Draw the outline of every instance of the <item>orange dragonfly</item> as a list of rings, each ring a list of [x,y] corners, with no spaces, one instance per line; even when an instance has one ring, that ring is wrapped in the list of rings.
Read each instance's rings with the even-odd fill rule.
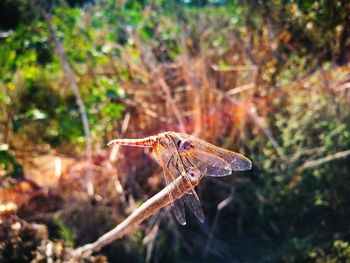
[[[252,168],[252,163],[249,159],[238,153],[223,149],[190,135],[182,133],[169,132],[165,132],[157,135],[139,139],[116,139],[109,142],[108,145],[122,145],[142,147],[152,147],[154,155],[159,164],[163,167],[165,181],[167,186],[173,182],[180,176],[185,180],[190,183],[194,180],[199,180],[204,176],[220,177],[228,175],[235,171],[244,171]],[[204,216],[198,196],[193,187],[187,193],[183,193],[182,197],[178,199],[171,197],[172,202],[171,204],[175,217],[181,225],[186,225],[185,208],[184,204],[186,204],[202,224],[204,221]]]

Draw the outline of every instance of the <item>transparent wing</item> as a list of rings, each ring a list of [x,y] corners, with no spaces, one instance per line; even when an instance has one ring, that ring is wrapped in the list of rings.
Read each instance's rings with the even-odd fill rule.
[[[184,203],[182,199],[174,199],[171,192],[169,191],[170,198],[172,201],[171,206],[175,217],[181,225],[185,225],[186,224],[186,220],[185,213]],[[172,183],[174,179],[173,178],[169,172],[169,170],[165,168],[164,169],[164,174],[166,185],[168,185]]]
[[[198,151],[202,151],[197,153],[202,155],[203,152],[211,154],[221,158],[222,159],[228,163],[231,167],[232,171],[243,171],[248,170],[252,168],[252,163],[249,159],[238,153],[221,148],[218,147],[207,142],[197,138],[193,136],[182,133],[176,133],[176,134],[181,140],[186,139],[190,139],[195,147],[193,149]]]
[[[184,162],[189,164],[199,169],[204,176],[208,176],[219,177],[228,175],[232,173],[232,169],[230,165],[222,158],[208,152],[202,151],[203,150],[198,150],[194,148],[183,154],[182,154]]]
[[[156,157],[158,161],[163,168],[163,172],[166,186],[170,185],[171,183],[175,181],[176,177],[172,175],[168,167],[172,161],[172,156],[165,151],[165,149],[158,149],[157,154],[156,152]],[[176,200],[173,196],[171,191],[168,192],[169,196],[169,197],[172,201],[171,205],[173,213],[178,222],[182,225],[186,225],[185,211],[184,204],[182,200],[180,199]],[[182,189],[178,189],[179,192]]]
[[[166,185],[168,185],[175,181],[178,176],[182,176],[184,180],[187,180],[190,185],[192,185],[186,173],[186,170],[181,161],[176,149],[176,146],[171,142],[162,141],[162,143],[157,146],[155,153],[164,169],[164,174]],[[171,205],[175,216],[179,223],[183,225],[186,224],[184,205],[184,202],[188,207],[193,212],[200,222],[204,222],[204,216],[199,199],[193,187],[190,191],[181,198],[176,200],[173,198],[172,193],[169,193],[173,201],[172,205]],[[178,192],[182,190],[178,188]]]
[[[199,198],[195,191],[192,191],[192,192],[185,195],[182,199],[183,199],[185,203],[190,209],[201,223],[205,222],[204,221],[204,214],[200,203]]]

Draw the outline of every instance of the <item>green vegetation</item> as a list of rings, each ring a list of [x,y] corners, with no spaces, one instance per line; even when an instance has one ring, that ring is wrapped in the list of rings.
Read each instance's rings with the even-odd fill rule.
[[[283,1],[174,1],[159,0],[153,1],[72,1],[57,0],[47,1],[7,0],[0,4],[0,187],[6,186],[5,181],[26,177],[25,163],[36,156],[52,152],[78,159],[85,156],[85,136],[77,103],[61,64],[46,20],[41,15],[43,11],[50,13],[54,33],[62,44],[86,108],[94,152],[105,148],[106,142],[115,137],[141,137],[168,130],[179,130],[181,125],[172,103],[176,105],[187,133],[198,132],[203,139],[241,152],[254,162],[254,172],[218,179],[219,183],[208,180],[199,187],[207,221],[202,229],[192,221],[184,228],[173,227],[164,212],[144,224],[133,236],[123,239],[117,250],[107,247],[103,252],[111,262],[120,256],[126,259],[130,257],[136,262],[194,262],[200,259],[212,262],[350,262],[350,157],[335,155],[350,150],[349,62],[350,58],[350,6],[348,1],[297,0]],[[95,206],[108,208],[96,225],[103,222],[120,221],[129,213],[129,208],[160,190],[162,186],[148,178],[159,172],[146,156],[125,151],[118,162],[118,175],[127,198],[116,194],[110,172],[103,178],[106,154],[94,158],[95,176],[96,194],[104,199]],[[79,222],[90,217],[82,214],[71,229],[67,228],[70,218],[56,219],[61,238],[65,239],[68,246],[81,245],[102,234],[97,225],[89,234],[79,232]],[[68,207],[72,200],[77,203],[87,199],[74,170],[58,184],[57,189],[66,199]],[[218,224],[212,229],[218,203],[229,196],[234,191],[234,201],[220,212]],[[159,82],[160,78],[165,80],[172,102]],[[131,119],[124,128],[128,113]],[[211,229],[213,234],[206,250]],[[243,87],[243,92],[231,92]]]
[[[65,242],[68,247],[73,248],[74,246],[74,238],[76,237],[76,233],[73,231],[67,228],[62,220],[58,217],[56,217],[55,219],[59,230],[59,234],[60,236]]]

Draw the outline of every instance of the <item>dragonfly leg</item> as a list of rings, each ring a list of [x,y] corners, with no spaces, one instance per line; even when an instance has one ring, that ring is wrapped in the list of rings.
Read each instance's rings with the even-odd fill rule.
[[[171,156],[167,164],[168,171],[170,168],[170,164],[173,159],[174,159],[173,156]]]
[[[180,170],[178,160],[180,159],[180,160],[185,171],[187,173],[188,168],[187,167],[184,163],[183,163],[181,158],[178,158],[175,160],[175,157],[173,160],[174,162],[172,164],[176,169],[179,173],[180,175],[184,175],[183,174]]]
[[[177,145],[177,144],[172,136],[168,136],[168,137],[173,144],[174,144],[178,158],[177,160],[176,158],[175,164],[176,162],[176,166],[173,164],[176,169],[178,170],[180,174],[183,174],[179,171],[178,167],[178,165],[177,161],[180,160],[187,174],[188,167],[186,166],[178,152]],[[181,142],[181,141],[182,140],[178,141]]]
[[[192,182],[197,182],[200,177],[200,173],[199,169],[195,167],[189,162],[187,158],[186,158],[188,162],[192,165],[191,167],[187,167],[183,162],[183,164],[186,174],[185,176]],[[181,175],[182,175],[180,171],[179,166],[177,160],[173,159],[175,161],[175,165],[173,162],[173,165],[179,173]]]
[[[195,167],[195,165],[193,165],[187,157],[185,154],[185,157],[189,164],[193,167]]]

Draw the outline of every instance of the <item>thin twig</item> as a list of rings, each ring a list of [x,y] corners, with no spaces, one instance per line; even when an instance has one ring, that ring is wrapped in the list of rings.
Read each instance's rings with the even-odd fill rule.
[[[228,197],[221,201],[217,206],[217,212],[216,212],[214,220],[208,236],[204,251],[203,252],[205,256],[208,253],[210,245],[214,236],[214,232],[217,226],[219,217],[221,213],[221,212],[225,207],[230,205],[234,199],[234,188],[231,188],[231,191]]]
[[[227,72],[236,71],[257,71],[258,69],[258,67],[254,65],[242,66],[229,66],[221,67],[217,65],[212,65],[211,68],[215,71]]]
[[[93,175],[91,167],[92,161],[92,157],[91,138],[89,125],[86,111],[85,106],[80,94],[79,89],[76,83],[74,73],[71,67],[68,62],[66,54],[62,44],[58,38],[54,28],[53,27],[51,21],[51,16],[47,12],[43,10],[43,7],[39,6],[40,11],[47,24],[49,31],[51,37],[55,45],[54,49],[56,54],[60,60],[61,66],[68,81],[70,87],[76,99],[76,102],[78,106],[83,126],[83,130],[85,135],[86,141],[85,147],[86,149],[86,154],[88,162],[87,177],[87,192],[90,197],[94,194],[93,179]]]
[[[316,160],[313,160],[305,162],[299,169],[299,171],[302,171],[306,169],[310,169],[321,165],[328,162],[338,159],[345,158],[349,156],[350,156],[350,150],[345,150],[347,151],[338,152]]]
[[[350,89],[350,82],[347,83],[339,85],[337,90],[334,92],[338,92],[343,91],[347,89]]]
[[[287,157],[290,163],[296,162],[298,160],[303,156],[312,156],[319,155],[325,151],[325,147],[323,146],[317,146],[319,147],[309,148],[304,148],[299,150],[293,154]]]
[[[176,104],[171,95],[170,89],[163,77],[159,77],[158,81],[162,88],[165,93],[166,97],[170,104],[180,127],[181,132],[186,132],[185,126],[181,115],[179,110]]]
[[[272,133],[269,128],[265,126],[262,120],[258,115],[255,110],[255,108],[249,108],[247,111],[248,114],[253,120],[262,130],[268,138],[278,154],[282,160],[286,160],[285,155],[281,152],[279,144],[272,134]],[[230,98],[228,99],[232,101],[232,98]]]
[[[246,112],[260,129],[262,130],[270,141],[272,145],[275,149],[277,153],[280,157],[282,160],[286,160],[286,158],[282,151],[281,153],[280,147],[277,141],[272,134],[272,133],[269,128],[265,126],[261,118],[260,117],[256,112],[256,108],[254,107],[251,107],[247,108],[243,108]],[[226,96],[227,95],[223,93],[218,91],[219,95],[227,99],[233,104],[239,107],[240,103],[240,102],[234,98]]]
[[[255,88],[255,84],[253,83],[249,83],[238,87],[232,88],[234,89],[228,90],[225,94],[227,95],[225,96],[230,96],[238,94],[244,91],[251,90],[249,89],[253,89]]]
[[[142,243],[147,246],[146,251],[145,262],[147,263],[151,261],[152,252],[154,248],[155,242],[158,235],[160,225],[160,221],[157,220],[156,224],[152,227],[151,231],[143,238]]]
[[[119,179],[118,172],[116,171],[115,179],[114,186],[115,184],[115,189],[117,193],[120,197],[123,205],[126,204],[126,196],[125,196],[123,187]],[[121,137],[123,137],[129,125],[131,115],[128,111],[124,117],[120,133]],[[111,151],[109,159],[111,163],[112,164],[116,163],[118,159],[118,155],[120,147],[120,145],[114,145]]]
[[[177,199],[181,198],[184,194],[191,190],[199,183],[202,178],[202,176],[196,180],[191,180],[190,184],[187,179],[180,175],[174,182],[170,184],[166,187],[160,192],[148,200],[144,203],[122,222],[114,228],[100,237],[94,243],[87,244],[72,251],[72,256],[77,258],[82,257],[86,257],[90,255],[94,252],[98,251],[104,246],[120,238],[134,230],[138,225],[146,219],[154,214],[162,208],[172,203],[173,199]],[[172,193],[169,196],[169,190]]]
[[[127,112],[123,120],[121,129],[120,136],[123,137],[129,125],[130,118],[131,116],[130,112]],[[112,162],[116,162],[118,157],[118,155],[117,157],[119,151],[120,145],[114,145],[111,151],[109,159]]]

